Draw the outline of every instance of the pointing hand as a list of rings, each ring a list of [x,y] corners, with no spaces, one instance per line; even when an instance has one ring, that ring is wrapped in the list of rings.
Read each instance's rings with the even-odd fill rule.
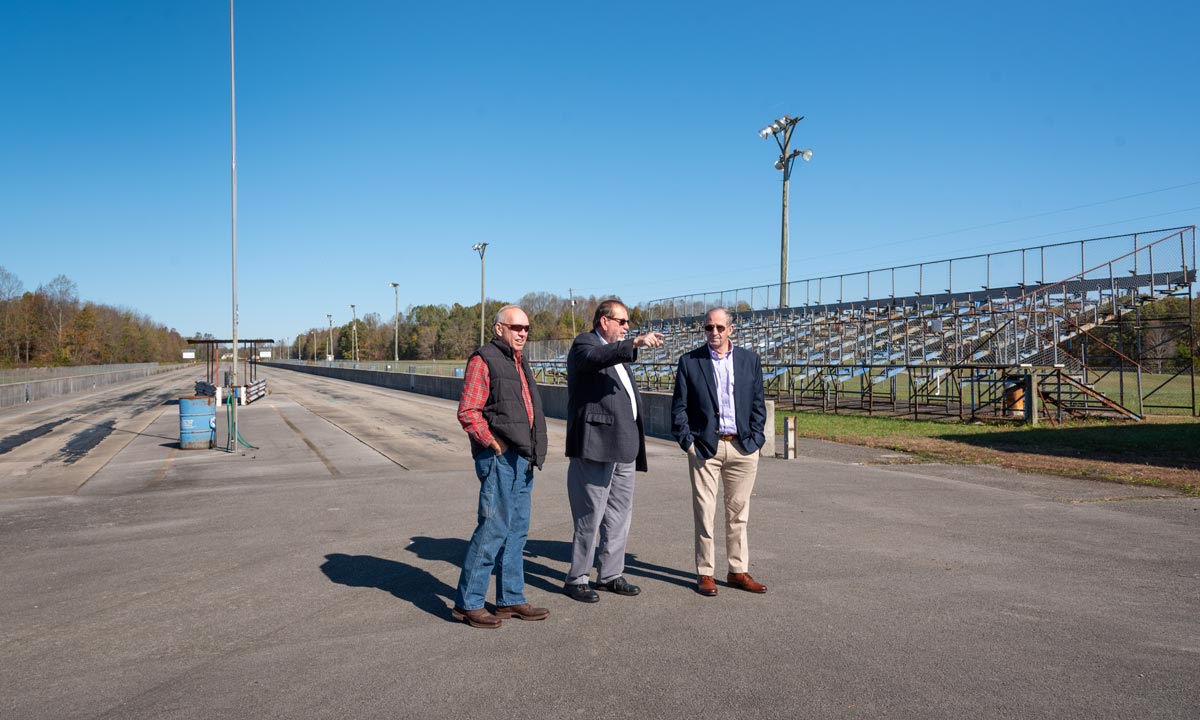
[[[650,332],[637,336],[634,340],[634,346],[639,348],[644,347],[654,348],[663,345],[664,341],[664,337],[662,333],[656,332]]]

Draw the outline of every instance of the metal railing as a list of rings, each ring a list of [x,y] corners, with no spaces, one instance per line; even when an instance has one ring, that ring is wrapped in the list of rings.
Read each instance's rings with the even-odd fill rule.
[[[163,365],[156,363],[143,363],[124,366],[119,365],[101,366],[85,366],[94,372],[86,374],[78,373],[40,379],[30,379],[23,381],[0,384],[0,407],[11,407],[59,396],[91,391],[106,386],[196,366],[189,364],[179,364]],[[96,368],[114,367],[123,369],[96,372]],[[78,368],[61,368],[65,370]]]
[[[710,307],[723,306],[742,314],[772,310],[851,306],[867,304],[901,306],[921,305],[972,292],[977,295],[992,288],[1033,287],[1056,279],[1087,272],[1091,262],[1135,253],[1158,237],[1190,233],[1191,249],[1188,267],[1195,268],[1195,225],[1095,238],[826,276],[789,282],[787,295],[793,302],[786,308],[779,308],[779,283],[662,298],[650,301],[641,306],[649,321],[659,321],[700,316]]]
[[[0,369],[0,385],[21,382],[26,382],[84,375],[92,375],[133,369],[158,367],[160,363],[146,363],[107,364],[95,365],[16,368]]]

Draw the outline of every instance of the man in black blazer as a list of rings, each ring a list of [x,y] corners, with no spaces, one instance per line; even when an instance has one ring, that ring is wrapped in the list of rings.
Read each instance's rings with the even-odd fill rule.
[[[760,448],[764,445],[766,413],[761,362],[757,353],[732,345],[733,323],[727,309],[718,307],[707,312],[704,323],[706,344],[680,357],[672,401],[673,435],[688,455],[694,515],[697,592],[705,596],[716,596],[714,530],[718,484],[723,485],[728,579],[730,586],[757,593],[766,593],[766,586],[754,580],[747,571],[749,564],[747,537],[749,503],[755,480]]]
[[[626,340],[629,323],[628,307],[612,298],[598,305],[593,320],[593,329],[576,337],[568,355],[568,397],[566,454],[570,459],[567,482],[574,529],[571,567],[563,591],[572,598],[584,602],[598,602],[599,596],[588,583],[599,539],[599,566],[596,587],[622,595],[637,595],[641,589],[627,582],[623,576],[626,541],[631,521],[635,471],[647,471],[641,397],[628,364],[636,360],[638,348],[662,345],[662,334],[651,332]]]

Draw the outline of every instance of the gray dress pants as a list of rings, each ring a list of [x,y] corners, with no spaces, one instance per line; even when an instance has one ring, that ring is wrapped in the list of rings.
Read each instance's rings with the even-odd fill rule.
[[[587,584],[599,542],[599,563],[598,582],[607,582],[623,574],[627,536],[630,529],[635,481],[635,463],[605,463],[570,457],[567,477],[568,495],[574,527],[571,567],[567,575],[567,584]]]

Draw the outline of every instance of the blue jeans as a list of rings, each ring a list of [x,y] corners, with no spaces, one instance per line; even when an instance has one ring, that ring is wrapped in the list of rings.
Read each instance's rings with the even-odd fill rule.
[[[512,448],[500,456],[490,451],[481,452],[475,459],[475,469],[481,483],[479,496],[477,525],[468,545],[454,601],[455,605],[464,610],[483,609],[491,575],[497,575],[496,605],[506,606],[525,603],[523,553],[528,533],[533,472],[533,466]]]

